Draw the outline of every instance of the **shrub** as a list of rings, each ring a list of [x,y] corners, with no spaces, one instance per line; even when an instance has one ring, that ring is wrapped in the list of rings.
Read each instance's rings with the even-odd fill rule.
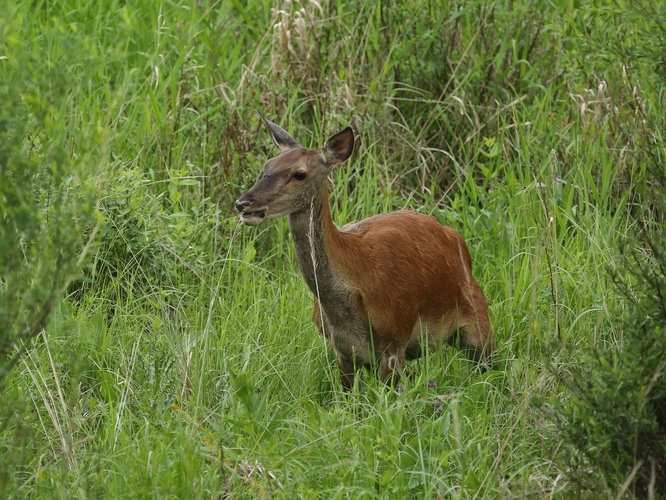
[[[569,79],[572,99],[580,105],[579,111],[581,123],[592,132],[605,127],[613,131],[607,148],[623,150],[626,169],[618,175],[617,191],[632,200],[630,214],[633,230],[629,232],[620,249],[617,265],[610,269],[610,275],[620,294],[614,328],[597,345],[558,346],[559,352],[551,368],[564,389],[550,409],[550,415],[558,430],[557,441],[564,444],[560,449],[560,464],[577,489],[595,493],[614,491],[618,498],[628,493],[643,499],[666,494],[666,230],[664,225],[666,210],[666,169],[664,165],[663,102],[666,83],[663,61],[663,50],[666,28],[663,24],[663,7],[648,4],[611,1],[591,3],[584,12],[574,12],[562,34],[565,45],[570,71],[583,77]]]
[[[616,342],[605,343],[585,353],[579,353],[573,365],[557,370],[558,377],[565,389],[566,398],[554,408],[553,418],[567,446],[563,456],[570,477],[583,489],[600,489],[599,479],[614,489],[625,489],[631,484],[637,496],[653,498],[655,491],[663,494],[666,490],[666,246],[666,235],[663,228],[650,235],[644,234],[644,244],[628,250],[623,260],[623,268],[612,275],[628,303]],[[666,189],[661,189],[661,196],[666,195]]]
[[[52,309],[62,298],[70,281],[78,275],[88,249],[94,238],[95,188],[85,168],[90,162],[90,153],[80,155],[72,143],[72,126],[65,118],[68,109],[61,106],[66,87],[65,68],[56,70],[61,62],[54,49],[52,64],[33,54],[30,43],[22,44],[11,36],[11,27],[6,27],[4,33],[9,35],[0,44],[6,56],[0,60],[0,384],[31,339],[41,332]],[[82,142],[88,151],[94,150],[95,138],[88,134]]]

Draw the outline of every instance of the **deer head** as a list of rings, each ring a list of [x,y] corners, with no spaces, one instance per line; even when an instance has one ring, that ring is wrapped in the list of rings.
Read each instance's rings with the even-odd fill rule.
[[[234,204],[241,215],[242,222],[248,225],[257,225],[265,220],[279,217],[309,209],[311,201],[316,194],[321,191],[332,168],[345,161],[351,156],[354,146],[354,136],[350,126],[329,139],[322,150],[312,149],[303,147],[286,131],[274,123],[261,116],[275,144],[281,152],[278,156],[268,160],[264,165],[264,176]]]

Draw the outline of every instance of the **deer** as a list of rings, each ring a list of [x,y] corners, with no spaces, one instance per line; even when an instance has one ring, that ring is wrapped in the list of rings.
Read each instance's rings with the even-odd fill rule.
[[[337,229],[333,222],[329,205],[328,178],[334,168],[349,159],[353,152],[355,139],[350,126],[329,138],[321,150],[303,147],[287,131],[259,114],[280,154],[266,161],[263,168],[264,174],[235,204],[243,224],[254,226],[270,219],[287,216],[299,269],[314,298],[314,321],[317,329],[332,346],[336,355],[342,385],[346,392],[353,389],[358,372],[363,368],[378,367],[380,379],[387,384],[397,386],[406,361],[415,359],[446,344],[457,346],[479,364],[488,365],[494,350],[495,339],[490,321],[486,297],[472,274],[472,260],[464,239],[454,229],[442,225],[433,217],[411,210],[402,210],[373,216]]]

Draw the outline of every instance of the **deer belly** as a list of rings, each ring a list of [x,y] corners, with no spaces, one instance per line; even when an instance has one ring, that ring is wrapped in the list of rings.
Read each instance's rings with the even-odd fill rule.
[[[419,346],[422,350],[426,345],[431,350],[436,350],[448,341],[456,329],[456,314],[449,314],[438,317],[430,317],[420,316],[418,321],[414,326],[407,348],[415,353],[419,350]],[[412,359],[419,356],[413,355]]]

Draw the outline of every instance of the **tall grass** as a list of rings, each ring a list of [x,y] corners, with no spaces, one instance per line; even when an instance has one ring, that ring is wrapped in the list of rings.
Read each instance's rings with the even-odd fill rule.
[[[9,497],[448,498],[597,497],[572,485],[557,454],[562,445],[551,422],[534,400],[564,395],[551,367],[566,367],[574,351],[622,339],[615,321],[622,308],[606,271],[618,263],[618,243],[630,237],[648,180],[642,143],[662,140],[663,77],[642,60],[655,52],[639,44],[648,18],[622,2],[565,2],[305,2],[231,1],[9,2],[0,15],[0,67],[13,71],[29,53],[56,69],[67,82],[64,99],[46,136],[65,129],[70,154],[100,165],[92,177],[103,185],[98,207],[100,228],[95,254],[5,382],[0,437],[0,492]],[[303,144],[317,147],[344,125],[351,124],[360,136],[353,158],[332,174],[332,212],[337,225],[408,206],[432,215],[464,235],[474,259],[474,274],[487,295],[499,347],[494,368],[481,374],[452,348],[411,363],[401,393],[388,389],[367,372],[362,392],[342,394],[332,351],[316,331],[311,317],[312,297],[299,275],[286,221],[278,220],[253,229],[239,226],[231,203],[257,179],[263,161],[275,153],[257,115],[258,109],[283,125]],[[637,50],[637,60],[621,62],[596,36],[619,41],[620,37]],[[628,34],[609,31],[611,13],[625,12],[644,23]],[[95,130],[111,143],[106,148],[90,148],[83,130]],[[599,28],[592,37],[584,28],[589,21]]]

